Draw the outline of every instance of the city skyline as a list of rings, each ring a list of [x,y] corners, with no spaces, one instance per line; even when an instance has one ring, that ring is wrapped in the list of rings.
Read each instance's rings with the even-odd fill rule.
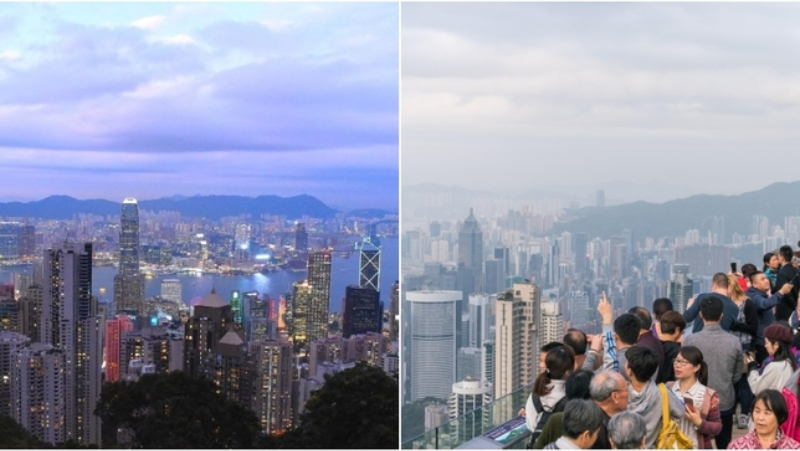
[[[766,178],[749,177],[748,158],[769,148],[770,158],[792,166],[800,163],[791,146],[797,140],[797,79],[795,18],[800,14],[797,4],[603,4],[437,4],[411,3],[402,5],[403,141],[403,187],[427,183],[507,193],[583,184],[598,189],[613,181],[626,181],[638,188],[662,184],[650,193],[628,193],[636,200],[668,199],[696,194],[737,194],[762,188],[773,182],[793,181],[793,175],[774,172]]]
[[[0,140],[0,174],[9,184],[0,201],[31,201],[55,193],[81,198],[139,199],[216,194],[297,196],[305,193],[339,208],[396,208],[398,161],[398,6],[390,4],[95,4],[3,4],[0,10],[2,44],[0,51],[0,127],[7,131]]]

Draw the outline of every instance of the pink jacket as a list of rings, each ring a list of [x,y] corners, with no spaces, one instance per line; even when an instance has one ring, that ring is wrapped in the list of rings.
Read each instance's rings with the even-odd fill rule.
[[[729,443],[728,448],[736,450],[764,449],[755,434],[755,432],[751,432]],[[800,442],[797,441],[780,432],[779,429],[778,438],[768,449],[800,449]]]

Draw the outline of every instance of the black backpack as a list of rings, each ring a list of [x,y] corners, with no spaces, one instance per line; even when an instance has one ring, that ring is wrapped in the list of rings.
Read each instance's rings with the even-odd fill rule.
[[[554,413],[563,411],[567,403],[566,397],[564,397],[556,403],[552,411],[549,412],[545,411],[540,399],[536,394],[531,393],[532,402],[537,411],[542,413],[536,426],[534,431],[533,431],[527,448],[532,449],[532,448],[538,438],[551,415]]]

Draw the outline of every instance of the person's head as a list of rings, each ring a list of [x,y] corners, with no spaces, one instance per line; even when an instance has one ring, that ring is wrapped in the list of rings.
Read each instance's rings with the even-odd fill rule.
[[[723,301],[717,297],[712,295],[707,297],[701,301],[700,310],[700,315],[704,322],[705,323],[715,323],[720,321],[723,313]]]
[[[546,344],[540,348],[539,362],[538,367],[539,365],[539,373],[545,372],[546,368],[545,359],[549,351],[565,344],[558,342],[551,342]]]
[[[628,313],[633,315],[639,320],[640,324],[640,331],[650,330],[652,326],[652,318],[649,311],[643,307],[637,306],[629,309]]]
[[[757,271],[750,276],[750,282],[751,286],[761,291],[766,292],[771,288],[771,284],[768,278],[762,271]]]
[[[612,416],[607,426],[609,433],[609,440],[614,449],[645,449],[645,440],[647,431],[646,422],[640,414],[628,411],[623,411]]]
[[[594,376],[594,372],[587,370],[580,369],[570,373],[566,380],[564,385],[565,391],[565,396],[568,400],[573,399],[590,399],[590,389],[591,381]]]
[[[590,398],[608,412],[616,413],[627,409],[629,393],[628,385],[624,378],[620,373],[610,370],[606,370],[597,373],[592,379],[590,385]]]
[[[796,369],[796,361],[791,349],[792,337],[791,329],[787,325],[780,322],[776,322],[764,328],[765,347],[769,355],[773,356],[774,362],[786,361],[790,363],[793,369]]]
[[[697,348],[693,346],[684,346],[680,348],[678,355],[673,362],[675,375],[678,380],[682,380],[696,378],[702,384],[707,386],[708,382],[708,364],[704,361],[702,352]]]
[[[667,312],[674,310],[672,302],[669,298],[659,298],[653,301],[653,315],[657,321],[660,320],[662,315]]]
[[[738,300],[742,299],[746,297],[740,285],[736,276],[732,275],[728,275],[728,297],[734,300]]]
[[[676,311],[668,311],[663,314],[660,321],[661,330],[660,339],[666,341],[677,342],[680,337],[686,328],[687,324],[682,314]]]
[[[785,401],[780,391],[773,389],[764,389],[755,396],[751,409],[751,413],[757,434],[769,436],[776,433],[780,425],[785,422],[788,417],[788,409]]]
[[[794,254],[790,245],[784,245],[779,248],[778,255],[779,265],[783,265],[787,264],[792,261]]]
[[[765,271],[768,269],[777,270],[780,264],[778,258],[776,254],[771,252],[769,252],[764,255],[763,260],[764,265],[762,270]]]
[[[658,357],[655,351],[648,347],[642,346],[634,346],[626,350],[626,356],[627,360],[626,364],[628,377],[633,380],[634,379],[640,383],[644,383],[651,379],[657,370],[659,362]]]
[[[589,449],[595,442],[598,436],[600,428],[603,423],[603,413],[599,407],[592,401],[581,399],[574,399],[567,402],[564,409],[562,427],[563,435],[577,445],[582,449]]]
[[[742,265],[741,272],[742,276],[747,280],[749,280],[750,276],[751,275],[755,272],[759,270],[757,268],[754,264],[750,263],[745,263],[747,264]]]
[[[718,291],[722,293],[727,293],[729,283],[727,274],[723,273],[716,273],[712,278],[712,291]]]
[[[587,348],[587,338],[585,333],[577,329],[570,328],[564,336],[563,339],[563,344],[571,348],[576,356],[585,355]]]
[[[541,397],[547,395],[552,389],[552,380],[565,380],[574,368],[574,354],[572,349],[562,344],[549,351],[545,358],[545,371],[539,374],[535,382],[533,391],[536,395]]]
[[[615,319],[613,326],[614,332],[622,343],[628,345],[633,345],[637,342],[641,328],[639,319],[635,316],[629,313],[626,313]]]

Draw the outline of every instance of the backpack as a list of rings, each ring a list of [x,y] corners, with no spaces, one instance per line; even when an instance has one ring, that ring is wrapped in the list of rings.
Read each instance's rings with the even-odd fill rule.
[[[659,432],[655,446],[655,449],[693,449],[694,446],[691,440],[681,431],[679,425],[669,416],[669,401],[666,384],[661,383],[659,386],[661,392],[662,412],[662,427]]]
[[[552,411],[549,412],[545,411],[544,407],[539,397],[535,394],[531,393],[531,398],[535,408],[540,414],[539,418],[534,431],[532,432],[530,441],[527,448],[531,449],[540,435],[550,416],[554,413],[559,412],[563,412],[567,402],[566,396],[564,397],[556,403]]]
[[[800,420],[800,410],[798,404],[798,400],[795,394],[791,390],[786,387],[782,387],[781,393],[786,403],[788,412],[787,420],[782,424],[780,426],[782,433],[796,440],[800,437],[800,425],[798,425],[798,420]]]

